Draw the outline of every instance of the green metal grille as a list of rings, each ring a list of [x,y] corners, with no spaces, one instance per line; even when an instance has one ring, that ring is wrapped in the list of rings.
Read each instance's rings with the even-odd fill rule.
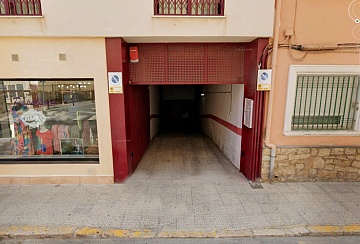
[[[354,117],[356,109],[356,102],[358,98],[359,77],[354,75],[350,76],[318,75],[319,76],[309,75],[298,75],[297,79],[295,99],[294,109],[291,124],[292,130],[353,130],[355,123]]]

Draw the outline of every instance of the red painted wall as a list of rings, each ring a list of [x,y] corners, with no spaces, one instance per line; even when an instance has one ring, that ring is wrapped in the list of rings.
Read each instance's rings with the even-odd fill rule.
[[[202,117],[200,118],[207,118],[211,119],[224,126],[225,127],[238,135],[242,136],[242,128],[238,128],[237,126],[230,123],[212,114],[205,114],[200,116]]]
[[[244,98],[248,98],[254,100],[253,107],[253,125],[251,129],[243,125],[242,132],[242,141],[240,170],[244,175],[244,176],[250,180],[254,180],[260,177],[262,151],[263,137],[264,96],[264,92],[260,92],[256,91],[257,81],[257,72],[261,54],[268,42],[268,39],[258,39],[248,44],[247,51],[245,55],[245,73],[244,94]]]
[[[148,146],[150,141],[150,112],[149,95],[149,91],[148,86],[144,85],[145,86],[130,86],[130,117],[131,133],[132,155],[132,170],[134,171],[138,165]]]
[[[128,67],[123,61],[125,57],[124,52],[126,49],[126,43],[123,42],[121,38],[106,38],[105,41],[106,50],[107,72],[123,72],[123,86],[124,94],[109,94],[110,121],[111,125],[111,134],[113,158],[114,176],[114,182],[121,182],[126,179],[129,174],[129,170],[131,170],[131,143],[130,145],[131,132],[129,128],[130,121],[127,115],[129,111],[129,86],[126,82],[129,76]],[[104,84],[108,85],[107,80]]]

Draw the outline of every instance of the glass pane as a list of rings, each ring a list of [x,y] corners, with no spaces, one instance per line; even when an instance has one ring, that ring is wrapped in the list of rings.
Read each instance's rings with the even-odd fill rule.
[[[35,3],[35,14],[40,14],[40,4],[37,0]]]
[[[16,12],[18,15],[22,14],[21,5],[20,1],[19,3],[18,1],[16,4]]]
[[[6,14],[4,2],[2,1],[0,1],[0,14],[3,14],[1,15]]]
[[[22,14],[26,15],[27,13],[28,15],[27,3],[23,2],[22,5]]]
[[[34,13],[34,5],[31,0],[27,2],[29,3],[28,4],[29,14],[33,15]]]
[[[0,81],[0,100],[0,158],[27,156],[35,159],[47,157],[50,159],[59,157],[82,158],[89,158],[98,157],[97,133],[95,103],[94,98],[94,85],[92,80],[85,80],[81,81]]]

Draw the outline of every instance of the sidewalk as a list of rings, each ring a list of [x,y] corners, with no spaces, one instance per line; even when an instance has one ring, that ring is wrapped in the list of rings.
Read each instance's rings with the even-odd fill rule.
[[[36,236],[91,237],[202,237],[215,238],[224,237],[261,236],[348,235],[353,234],[360,235],[360,183],[325,183],[321,182],[307,183],[262,183],[263,189],[253,189],[241,174],[231,167],[221,154],[214,150],[212,145],[194,138],[193,142],[187,145],[188,149],[195,148],[196,154],[191,155],[191,160],[184,160],[187,156],[175,150],[159,150],[162,144],[152,144],[153,149],[149,150],[133,176],[123,184],[109,185],[0,185],[0,237],[18,237],[30,235]],[[171,148],[175,147],[172,143],[166,142]],[[210,148],[212,153],[208,152],[206,148]],[[176,161],[181,163],[170,163],[170,161]]]
[[[263,184],[264,189],[252,189],[247,183],[229,184],[234,182],[208,182],[202,185],[192,182],[173,182],[169,180],[150,186],[146,182],[134,184],[114,185],[103,186],[99,185],[74,186],[68,185],[0,186],[0,236],[22,236],[26,235],[53,236],[86,236],[153,237],[195,237],[280,236],[345,234],[360,234],[360,183],[291,183]]]
[[[229,184],[234,182],[214,182],[201,185],[191,182],[174,182],[170,180],[153,185],[142,183],[104,186],[98,185],[76,186],[66,185],[0,186],[0,236],[9,236],[16,237],[30,235],[44,236],[125,237],[214,237],[267,236],[328,235],[360,234],[360,183],[291,183],[263,184],[264,189],[252,189],[247,183]]]

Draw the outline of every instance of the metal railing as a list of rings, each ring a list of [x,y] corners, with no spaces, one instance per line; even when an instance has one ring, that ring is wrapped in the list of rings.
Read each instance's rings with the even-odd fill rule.
[[[359,99],[359,76],[343,76],[321,75],[317,76],[307,75],[299,75],[297,79],[294,108],[291,126],[293,130],[353,130],[355,125],[356,105]]]
[[[39,0],[0,0],[0,15],[20,16],[25,15],[42,15],[41,8],[41,1]]]
[[[224,4],[225,0],[154,0],[154,15],[185,15],[206,16],[224,16]]]

